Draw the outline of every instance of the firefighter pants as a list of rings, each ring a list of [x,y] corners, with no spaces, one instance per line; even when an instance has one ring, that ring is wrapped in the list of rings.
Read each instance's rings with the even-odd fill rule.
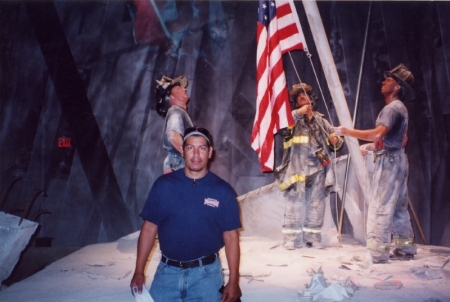
[[[291,188],[285,191],[285,211],[282,231],[284,244],[289,242],[293,242],[296,248],[302,247],[304,242],[320,242],[321,238],[321,230],[324,220],[326,191],[325,190],[325,175],[323,170],[306,177],[306,181],[297,183]]]
[[[408,177],[408,160],[402,148],[401,150],[393,152],[382,152],[375,155],[375,159],[372,186],[373,190],[368,210],[367,231],[367,247],[370,251],[374,261],[386,261],[389,259],[391,236],[393,233],[395,249],[400,252],[413,254],[417,251],[414,242],[414,237],[409,214],[407,209],[408,205],[407,183]]]

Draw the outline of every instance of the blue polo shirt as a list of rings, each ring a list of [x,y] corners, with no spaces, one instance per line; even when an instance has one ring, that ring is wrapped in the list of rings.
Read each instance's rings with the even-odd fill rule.
[[[192,186],[194,181],[185,175],[183,168],[174,172],[163,175],[156,180],[152,187],[140,216],[158,226],[158,237],[162,253],[169,258],[181,261],[192,260],[218,252],[224,245],[223,232],[241,228],[239,208],[233,189],[229,184],[210,171],[200,179],[196,180],[196,186]]]

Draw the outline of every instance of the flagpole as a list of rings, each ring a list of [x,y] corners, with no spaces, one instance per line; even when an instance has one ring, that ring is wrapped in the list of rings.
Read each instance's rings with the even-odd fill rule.
[[[321,63],[338,117],[341,125],[349,128],[353,128],[352,119],[346,102],[345,97],[336,68],[328,41],[318,9],[316,1],[312,0],[302,1],[313,36]],[[371,185],[365,163],[359,149],[359,143],[356,138],[345,136],[345,140],[347,145],[358,181],[366,203],[369,199],[369,192],[371,192]]]

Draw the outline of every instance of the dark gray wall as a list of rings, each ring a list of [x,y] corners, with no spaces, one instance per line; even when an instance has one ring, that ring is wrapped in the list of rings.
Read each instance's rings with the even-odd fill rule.
[[[76,1],[34,2],[0,1],[0,70],[1,74],[0,189],[5,197],[0,209],[20,215],[37,188],[47,193],[36,198],[27,217],[38,221],[41,225],[38,235],[54,237],[53,246],[82,246],[90,243],[111,241],[140,228],[141,220],[138,215],[151,185],[162,172],[162,163],[165,153],[161,146],[163,119],[156,114],[153,97],[154,81],[164,75],[171,76],[184,75],[190,80],[189,91],[192,98],[187,108],[195,124],[207,127],[213,133],[216,152],[211,170],[232,184],[238,196],[274,181],[273,173],[261,173],[256,153],[250,147],[250,137],[255,111],[255,64],[256,1],[198,1],[195,16],[190,2],[177,2],[178,16],[167,14],[166,27],[173,35],[169,41],[150,7],[142,8],[140,3],[117,1]],[[371,128],[384,103],[379,91],[383,72],[402,62],[415,74],[416,101],[406,104],[410,113],[409,143],[406,150],[410,161],[410,196],[428,241],[433,244],[450,246],[449,160],[450,120],[449,83],[450,28],[448,19],[450,4],[446,2],[373,2],[356,123],[357,128]],[[322,2],[318,4],[350,110],[354,109],[366,25],[370,2]],[[334,124],[338,123],[301,2],[295,2],[317,74]],[[302,51],[291,53],[302,80],[318,88],[310,62]],[[290,57],[284,56],[285,66],[289,87],[298,82]],[[71,137],[72,148],[58,148],[59,137]],[[279,163],[281,144],[277,144],[276,152]],[[326,114],[325,104],[321,103],[318,110]],[[165,2],[156,2],[163,12]],[[421,241],[414,223],[417,241]]]

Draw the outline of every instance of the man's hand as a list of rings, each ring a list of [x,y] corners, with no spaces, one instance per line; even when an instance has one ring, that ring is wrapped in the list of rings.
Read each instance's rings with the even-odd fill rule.
[[[145,220],[142,226],[138,241],[137,257],[136,262],[135,272],[132,279],[130,283],[131,290],[133,295],[137,292],[140,294],[142,293],[142,287],[145,282],[145,267],[147,262],[155,240],[158,230],[158,226],[151,222]],[[137,291],[132,287],[137,287]]]
[[[235,301],[242,296],[242,294],[239,285],[235,283],[231,283],[229,282],[225,287],[225,288],[222,294],[222,298],[221,298],[220,302],[231,302]]]
[[[347,132],[347,128],[343,126],[339,126],[337,127],[333,127],[333,131],[335,135],[340,136],[345,136]]]
[[[367,144],[361,145],[359,149],[360,149],[360,151],[363,156],[367,154],[369,150],[370,151],[373,151],[374,149],[374,145],[373,143],[369,143]]]
[[[142,294],[142,287],[145,282],[145,278],[144,273],[139,273],[135,272],[131,281],[130,284],[131,289],[133,296],[137,293],[140,294]],[[133,288],[136,287],[137,287],[137,291]]]
[[[306,114],[308,115],[308,117],[312,115],[312,106],[310,105],[305,105],[301,107],[297,109],[296,110],[296,114],[300,116]]]
[[[333,131],[336,135],[341,136],[348,136],[356,138],[362,140],[366,141],[373,142],[380,140],[386,135],[389,130],[387,126],[381,125],[377,125],[375,129],[359,130],[342,126],[337,127],[333,127]]]
[[[225,251],[228,265],[229,269],[229,279],[228,283],[225,287],[222,297],[221,302],[233,302],[238,299],[241,295],[241,291],[239,285],[239,267],[240,255],[239,238],[239,234],[237,229],[229,231],[225,231],[223,234],[223,238],[225,243]]]
[[[328,137],[329,142],[333,145],[335,145],[339,143],[339,140],[338,135],[337,137],[335,133],[331,133]]]

